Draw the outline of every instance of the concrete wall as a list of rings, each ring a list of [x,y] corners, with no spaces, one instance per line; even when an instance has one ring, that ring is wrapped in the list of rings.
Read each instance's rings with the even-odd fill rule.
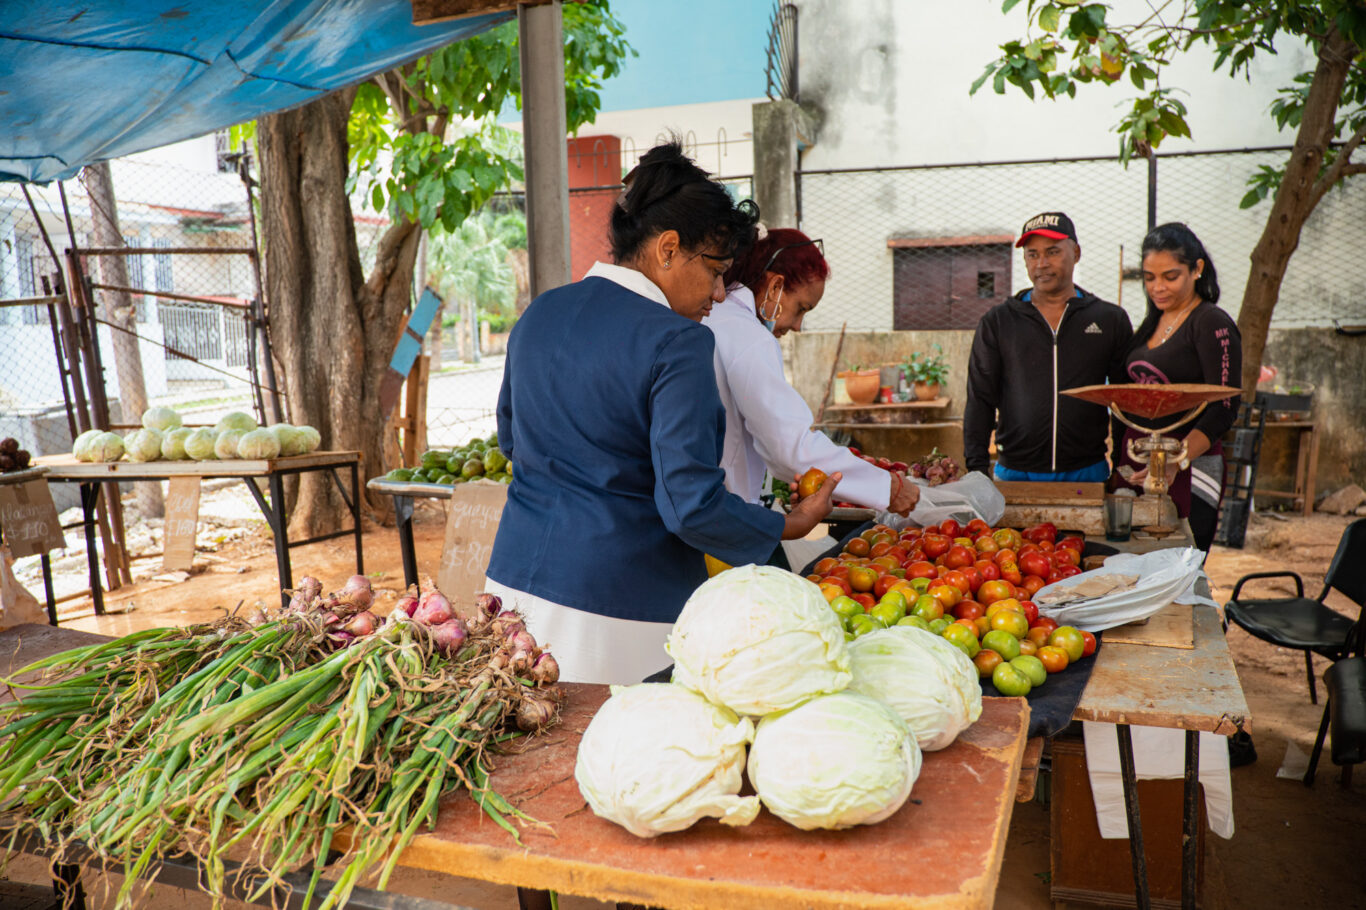
[[[1281,377],[1316,385],[1313,411],[1321,436],[1316,486],[1320,495],[1353,481],[1366,486],[1366,337],[1346,337],[1324,329],[1273,330],[1269,338],[1266,362],[1277,365]],[[961,417],[965,398],[966,368],[972,337],[971,331],[911,331],[855,332],[847,332],[838,358],[841,370],[853,362],[867,366],[906,360],[912,351],[928,351],[935,342],[942,346],[951,370],[945,393],[951,400],[946,416]],[[819,409],[835,358],[839,332],[790,333],[783,341],[791,382],[816,413]],[[909,461],[930,451],[933,445],[961,459],[961,430],[912,431],[863,429],[852,431],[861,447],[872,453]],[[1276,490],[1292,490],[1296,461],[1295,433],[1272,429],[1265,434],[1257,487]]]

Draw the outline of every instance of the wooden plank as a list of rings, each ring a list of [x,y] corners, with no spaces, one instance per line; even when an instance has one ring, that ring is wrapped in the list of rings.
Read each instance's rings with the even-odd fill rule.
[[[46,553],[54,549],[64,549],[66,545],[59,518],[47,483],[40,474],[25,483],[0,485],[0,528],[13,556],[20,558]]]
[[[607,687],[569,684],[561,723],[525,751],[499,758],[490,786],[549,828],[525,828],[520,847],[486,819],[470,798],[460,793],[443,801],[434,832],[424,829],[399,859],[403,865],[521,886],[681,910],[760,910],[990,907],[994,900],[1028,727],[1028,705],[1023,699],[985,698],[981,718],[946,749],[925,754],[921,774],[907,804],[883,823],[840,831],[800,831],[763,810],[752,825],[733,829],[707,818],[686,831],[643,840],[591,813],[572,775],[579,741],[593,713],[608,695]]]
[[[514,13],[519,5],[532,6],[543,5],[551,0],[410,0],[414,25],[426,25],[469,17],[497,13]]]
[[[1106,644],[1123,643],[1189,650],[1194,648],[1194,630],[1193,607],[1188,604],[1173,604],[1168,605],[1141,623],[1130,624],[1107,630],[1104,635]]]
[[[962,429],[961,418],[957,420],[917,423],[878,423],[822,422],[812,426],[816,428],[870,430],[918,430],[941,429]]]
[[[1081,505],[1104,506],[1104,483],[1006,481],[996,480],[995,485],[1005,497],[1007,503],[1015,505]]]
[[[49,470],[49,480],[65,481],[95,479],[119,481],[161,480],[176,476],[216,477],[266,475],[277,470],[345,465],[358,460],[359,451],[341,450],[337,451],[319,451],[305,455],[282,457],[268,460],[242,459],[203,461],[177,461],[90,463],[77,462],[70,454],[43,457],[39,462]]]
[[[382,478],[373,478],[365,484],[368,489],[391,495],[403,495],[417,498],[450,499],[455,486],[431,483],[403,482],[386,480]]]
[[[0,473],[0,486],[15,484],[22,484],[47,474],[48,468],[42,465],[36,465],[22,470]]]
[[[1194,606],[1194,648],[1187,650],[1111,641],[1108,633],[1103,647],[1098,650],[1091,678],[1072,717],[1079,720],[1206,731],[1228,736],[1241,729],[1251,731],[1251,716],[1215,609],[1207,606]]]
[[[1021,769],[1014,800],[1018,803],[1028,802],[1034,798],[1045,740],[1044,736],[1038,736],[1028,739],[1021,761]]]
[[[942,409],[948,406],[950,399],[946,397],[941,397],[924,401],[839,405],[828,405],[826,411],[886,411],[906,409]]]

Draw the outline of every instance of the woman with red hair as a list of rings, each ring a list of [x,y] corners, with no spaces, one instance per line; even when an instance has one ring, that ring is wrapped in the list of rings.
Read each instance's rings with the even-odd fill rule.
[[[728,491],[757,503],[766,469],[776,478],[790,479],[815,466],[828,474],[841,472],[840,499],[862,506],[907,514],[918,500],[919,488],[902,477],[867,463],[811,427],[813,417],[809,407],[784,376],[779,338],[790,331],[800,331],[804,317],[820,302],[830,270],[820,244],[796,229],[773,229],[765,232],[761,226],[759,240],[734,261],[724,277],[728,295],[702,321],[714,334],[716,383],[726,414],[722,461]]]

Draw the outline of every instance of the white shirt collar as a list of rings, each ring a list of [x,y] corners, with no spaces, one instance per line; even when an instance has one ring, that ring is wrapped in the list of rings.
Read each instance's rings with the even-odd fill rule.
[[[592,267],[585,273],[584,278],[601,277],[668,308],[669,304],[663,291],[650,279],[638,270],[604,262],[596,261]]]

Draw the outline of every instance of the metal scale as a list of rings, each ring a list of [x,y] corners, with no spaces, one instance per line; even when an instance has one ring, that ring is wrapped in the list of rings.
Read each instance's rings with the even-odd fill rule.
[[[1164,435],[1196,418],[1210,403],[1241,395],[1241,389],[1208,384],[1108,384],[1072,388],[1061,393],[1104,406],[1124,425],[1144,435],[1128,442],[1127,449],[1130,458],[1148,467],[1148,475],[1144,482],[1145,495],[1157,500],[1158,523],[1140,529],[1153,538],[1164,538],[1178,529],[1167,524],[1168,516],[1176,513],[1169,509],[1165,473],[1169,458],[1179,461],[1188,456],[1185,441]],[[1125,414],[1150,421],[1180,413],[1180,417],[1156,431],[1136,424]]]

